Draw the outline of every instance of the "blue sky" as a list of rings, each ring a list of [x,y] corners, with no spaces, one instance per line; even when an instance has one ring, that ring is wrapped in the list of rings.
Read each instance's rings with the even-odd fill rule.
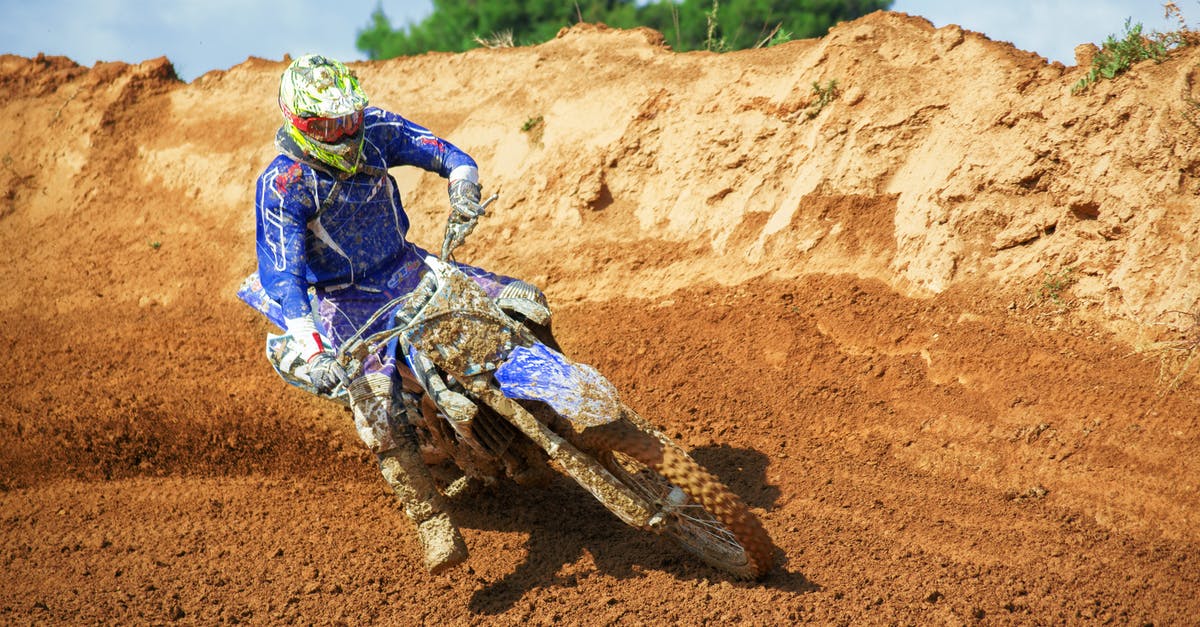
[[[83,0],[0,0],[0,52],[30,57],[40,53],[66,56],[88,67],[99,61],[121,61],[133,63],[165,55],[173,62],[180,77],[188,81],[208,71],[237,65],[250,56],[279,60],[286,53],[322,52],[348,61],[365,58],[354,46],[357,29],[364,27],[378,2],[395,25],[419,21],[433,9],[430,0]],[[1075,45],[1085,42],[1101,43],[1108,35],[1121,32],[1126,17],[1143,23],[1147,30],[1171,30],[1175,25],[1164,18],[1160,0],[896,0],[891,9],[925,17],[939,27],[952,23],[1071,65]],[[1178,0],[1192,27],[1200,25],[1200,0]]]

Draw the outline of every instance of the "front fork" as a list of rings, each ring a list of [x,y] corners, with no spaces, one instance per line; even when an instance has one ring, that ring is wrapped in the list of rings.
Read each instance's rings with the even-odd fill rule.
[[[593,458],[585,454],[556,433],[513,400],[506,397],[496,388],[487,384],[481,376],[470,382],[470,392],[505,417],[548,454],[569,475],[625,523],[636,528],[649,528],[656,513],[647,507],[644,499],[615,477]]]

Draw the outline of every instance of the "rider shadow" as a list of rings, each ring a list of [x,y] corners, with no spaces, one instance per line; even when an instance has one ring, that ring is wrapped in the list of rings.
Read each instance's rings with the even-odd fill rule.
[[[766,586],[798,594],[821,589],[798,572],[788,572],[783,554],[776,553],[777,567],[760,582],[739,582],[700,561],[663,538],[627,527],[570,479],[557,475],[550,485],[536,489],[521,488],[507,482],[493,490],[476,495],[454,509],[457,522],[465,528],[528,533],[525,559],[500,579],[485,584],[473,594],[467,606],[475,614],[498,615],[513,607],[530,589],[551,587],[566,588],[575,587],[591,573],[560,574],[564,567],[589,554],[598,572],[619,579],[640,578],[645,570],[668,572],[680,580],[723,580],[749,587]],[[765,483],[767,457],[755,451],[721,445],[690,450],[693,457],[727,484],[753,508],[772,509],[781,491]]]

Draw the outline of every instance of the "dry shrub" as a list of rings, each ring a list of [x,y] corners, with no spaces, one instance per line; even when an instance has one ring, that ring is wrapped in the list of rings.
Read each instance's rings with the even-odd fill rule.
[[[1197,356],[1200,351],[1200,304],[1196,304],[1190,311],[1171,310],[1163,313],[1181,317],[1182,324],[1168,326],[1172,331],[1173,339],[1154,342],[1138,351],[1157,356],[1159,367],[1159,383],[1163,388],[1161,393],[1165,394],[1177,388],[1185,379],[1194,364],[1198,361]]]

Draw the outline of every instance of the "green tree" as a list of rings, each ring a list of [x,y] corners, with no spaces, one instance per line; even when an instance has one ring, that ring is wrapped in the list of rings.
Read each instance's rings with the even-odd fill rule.
[[[613,26],[628,28],[637,26],[635,0],[578,0],[574,3],[555,0],[434,0],[432,13],[419,23],[394,29],[379,5],[372,14],[370,24],[358,33],[357,47],[372,59],[378,59],[436,51],[463,51],[478,46],[478,40],[505,33],[511,34],[515,45],[538,44],[553,38],[562,27],[579,22],[603,22]]]
[[[394,28],[380,6],[371,15],[369,25],[358,33],[357,47],[374,60],[431,51],[463,51],[477,46],[480,40],[507,33],[516,45],[537,44],[553,38],[562,27],[579,22],[603,23],[620,28],[647,26],[659,30],[676,50],[728,50],[752,47],[766,40],[774,33],[783,33],[792,38],[820,37],[839,21],[854,19],[869,12],[890,7],[892,0],[657,0],[640,5],[634,0],[469,0],[434,0],[432,13],[419,23]]]
[[[876,10],[889,9],[893,0],[683,0],[679,3],[661,0],[643,7],[639,16],[642,24],[659,30],[676,50],[683,51],[701,49],[732,50],[754,47],[777,33],[786,33],[792,38],[802,39],[822,36],[837,22],[851,20]]]

